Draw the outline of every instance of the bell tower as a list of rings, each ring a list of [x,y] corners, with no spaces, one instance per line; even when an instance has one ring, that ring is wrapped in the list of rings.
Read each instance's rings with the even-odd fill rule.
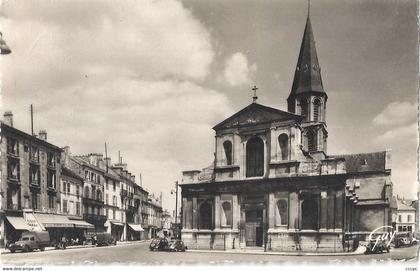
[[[326,121],[326,104],[328,96],[324,90],[321,77],[321,70],[316,51],[315,42],[310,19],[310,8],[308,2],[308,13],[304,32],[300,49],[299,57],[297,63],[291,92],[287,100],[288,104],[288,111],[302,116],[302,138],[303,148],[311,154],[315,158],[323,159],[327,151],[327,137],[328,135]]]

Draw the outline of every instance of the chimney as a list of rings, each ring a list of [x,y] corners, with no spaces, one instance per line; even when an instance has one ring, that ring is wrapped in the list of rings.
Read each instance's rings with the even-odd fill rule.
[[[47,139],[47,134],[46,130],[40,130],[39,133],[39,138],[42,140],[46,141]]]
[[[4,114],[4,123],[9,126],[13,127],[13,115],[12,111],[6,111]]]

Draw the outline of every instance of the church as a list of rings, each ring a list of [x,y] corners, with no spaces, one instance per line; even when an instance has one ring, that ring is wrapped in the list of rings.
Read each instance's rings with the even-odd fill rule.
[[[389,150],[372,153],[327,155],[328,132],[326,122],[328,96],[323,86],[309,12],[308,14],[291,91],[287,99],[288,112],[258,104],[256,94],[252,103],[215,126],[215,156],[213,165],[202,170],[183,171],[182,190],[182,239],[189,249],[223,250],[252,249],[271,251],[341,252],[354,250],[360,241],[366,241],[370,232],[380,227],[392,225],[390,203],[392,196],[391,167],[391,154]],[[380,231],[387,231],[386,227]]]

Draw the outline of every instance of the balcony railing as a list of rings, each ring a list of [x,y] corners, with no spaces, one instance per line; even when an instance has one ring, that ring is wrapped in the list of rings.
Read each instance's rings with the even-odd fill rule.
[[[104,215],[92,214],[83,214],[83,219],[87,221],[87,222],[91,222],[92,224],[101,223],[106,221],[107,219],[108,218]]]

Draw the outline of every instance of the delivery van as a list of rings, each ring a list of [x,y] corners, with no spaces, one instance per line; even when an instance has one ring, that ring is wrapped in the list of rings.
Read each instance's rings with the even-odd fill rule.
[[[24,232],[22,233],[22,237],[16,242],[9,245],[9,250],[13,253],[17,251],[29,252],[39,248],[40,252],[45,250],[45,247],[50,246],[50,237],[48,231],[31,231],[29,232]]]

